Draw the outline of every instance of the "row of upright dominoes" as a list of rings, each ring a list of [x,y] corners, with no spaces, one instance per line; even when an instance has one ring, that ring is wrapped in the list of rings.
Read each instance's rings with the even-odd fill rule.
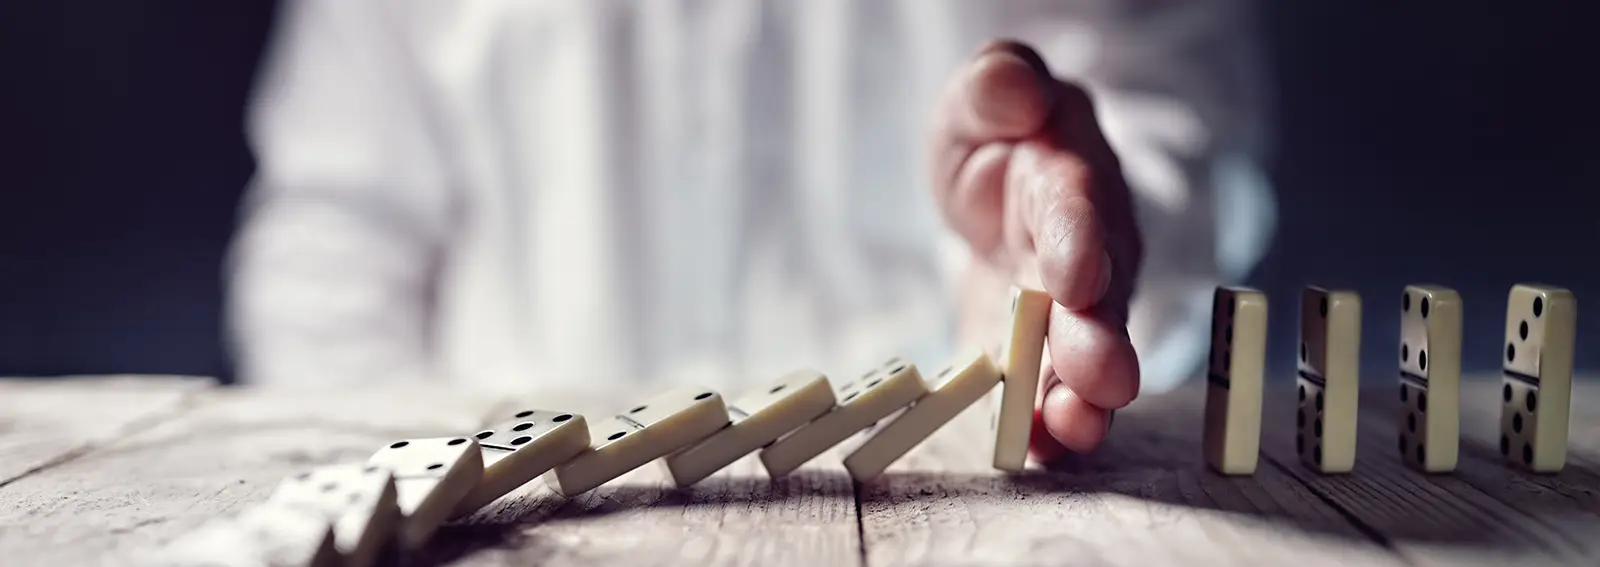
[[[1565,463],[1576,323],[1576,298],[1569,290],[1545,285],[1517,284],[1509,291],[1505,321],[1505,350],[1499,354],[1503,370],[1499,450],[1507,462],[1534,472],[1558,472]],[[1462,355],[1462,302],[1456,291],[1437,285],[1407,285],[1401,301],[1398,396],[1402,404],[1397,447],[1401,459],[1412,467],[1432,474],[1453,471],[1458,459],[1460,420],[1460,363]],[[1318,472],[1330,474],[1350,472],[1355,464],[1359,377],[1361,302],[1357,292],[1309,287],[1301,295],[1297,374],[1296,451],[1301,461]],[[1219,287],[1215,293],[1205,415],[1204,454],[1209,464],[1224,474],[1253,474],[1259,457],[1268,299],[1260,291],[1239,287]]]
[[[265,504],[212,526],[168,556],[176,564],[191,556],[206,560],[218,553],[276,558],[273,564],[369,566],[391,540],[403,551],[423,545],[443,522],[468,515],[540,476],[553,491],[565,497],[576,496],[657,460],[675,485],[686,488],[754,452],[772,478],[785,476],[835,446],[852,478],[863,481],[874,477],[1003,382],[995,413],[994,467],[1019,472],[1025,465],[1051,299],[1041,290],[1013,289],[1010,339],[1002,355],[1004,369],[979,348],[966,351],[926,382],[915,365],[896,356],[855,379],[836,385],[814,370],[797,370],[732,402],[708,388],[688,387],[671,390],[594,424],[575,412],[526,409],[474,435],[394,441],[363,462],[322,466],[284,480]]]

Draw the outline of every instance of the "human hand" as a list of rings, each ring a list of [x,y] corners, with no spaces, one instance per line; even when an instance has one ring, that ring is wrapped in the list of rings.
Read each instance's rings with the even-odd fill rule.
[[[1053,77],[1041,57],[1030,47],[1014,41],[994,41],[984,47],[948,84],[937,107],[929,150],[935,196],[947,224],[967,241],[975,257],[974,268],[1013,283],[1044,289],[1054,298],[1030,452],[1036,460],[1050,461],[1067,451],[1088,452],[1098,446],[1110,428],[1111,411],[1131,403],[1140,388],[1138,360],[1127,331],[1129,304],[1142,263],[1143,246],[1134,213],[1133,200],[1117,158],[1100,129],[1090,98],[1081,87]]]

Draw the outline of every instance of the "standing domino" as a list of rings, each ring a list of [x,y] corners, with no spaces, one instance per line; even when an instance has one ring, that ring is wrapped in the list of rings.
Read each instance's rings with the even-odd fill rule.
[[[1258,465],[1260,440],[1268,305],[1267,297],[1258,290],[1239,287],[1217,287],[1214,293],[1211,351],[1208,365],[1203,446],[1204,457],[1212,467],[1224,475],[1252,475]]]
[[[1025,467],[1034,414],[1034,403],[1038,393],[1038,387],[1049,316],[1053,303],[1049,295],[1042,290],[1012,287],[1012,318],[1009,341],[1002,356],[1005,363],[1000,405],[993,422],[996,437],[993,466],[1002,471],[1019,472]]]
[[[1519,284],[1512,287],[1508,298],[1506,322],[1506,349],[1504,354],[1500,451],[1509,462],[1535,472],[1548,473],[1559,472],[1564,466],[1567,447],[1577,304],[1575,296],[1567,289],[1533,284]]]
[[[787,475],[826,450],[923,397],[928,391],[915,365],[895,357],[857,379],[840,386],[836,394],[839,406],[762,450],[760,457],[770,476],[775,478]]]
[[[382,466],[357,464],[342,464],[318,468],[284,479],[269,498],[270,503],[303,509],[320,516],[332,523],[336,549],[345,559],[344,564],[353,567],[367,567],[376,563],[385,545],[392,540],[401,523],[402,516],[397,500],[397,490],[390,470]]]
[[[481,448],[484,467],[482,479],[456,507],[453,516],[458,517],[470,514],[574,457],[590,445],[589,431],[584,417],[571,413],[524,409],[508,419],[474,435]]]
[[[373,455],[367,463],[392,468],[398,495],[398,505],[405,516],[400,531],[400,542],[407,549],[415,549],[421,546],[449,516],[462,499],[478,484],[483,475],[483,459],[479,445],[472,439],[460,437],[401,440],[390,444]]]
[[[1403,420],[1400,424],[1398,448],[1402,460],[1414,468],[1427,472],[1446,472],[1455,469],[1459,447],[1459,395],[1462,318],[1462,305],[1459,295],[1453,289],[1432,285],[1410,285],[1405,288],[1402,302],[1399,394],[1402,405]]]
[[[1358,402],[1361,305],[1359,296],[1353,291],[1332,291],[1309,285],[1304,291],[1301,299],[1298,381],[1299,410],[1297,414],[1297,452],[1304,464],[1324,474],[1344,473],[1354,469]]]
[[[789,373],[776,382],[734,402],[728,407],[731,423],[707,439],[669,455],[663,461],[668,474],[678,487],[687,487],[802,426],[833,408],[836,402],[833,391],[823,374],[813,370],[804,369]]]
[[[706,388],[695,386],[672,390],[594,426],[591,433],[594,445],[581,451],[569,461],[556,467],[544,475],[546,483],[559,494],[569,497],[588,491],[643,465],[710,436],[729,423],[729,415],[721,396]]]
[[[843,463],[854,479],[863,482],[877,476],[889,466],[989,392],[1001,379],[1002,372],[989,356],[980,350],[974,349],[959,356],[936,376],[936,387],[898,415],[875,424],[842,445]]]

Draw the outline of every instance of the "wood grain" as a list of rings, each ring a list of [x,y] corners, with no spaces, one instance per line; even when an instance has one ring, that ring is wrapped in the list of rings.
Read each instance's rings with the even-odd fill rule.
[[[0,380],[0,456],[0,488],[19,478],[82,454],[97,445],[152,423],[180,410],[187,399],[215,383],[209,379],[172,376],[109,376],[61,378],[46,380]]]
[[[616,565],[620,567],[679,565],[699,567],[745,565],[860,565],[861,559],[854,492],[850,480],[835,457],[821,459],[776,482],[769,479],[756,458],[750,456],[686,489],[672,487],[657,461],[587,493],[566,500],[538,482],[531,483],[454,526],[444,528],[427,550],[421,563],[472,566],[521,565]],[[590,396],[580,401],[568,394],[566,407],[597,417],[621,410],[614,397]]]
[[[1572,464],[1559,475],[1530,475],[1505,467],[1499,461],[1494,377],[1471,379],[1463,386],[1463,456],[1456,474],[1421,475],[1400,463],[1393,447],[1400,408],[1389,380],[1364,380],[1357,468],[1349,475],[1323,476],[1304,468],[1293,455],[1293,385],[1268,388],[1262,465],[1252,477],[1223,477],[1206,468],[1200,454],[1201,383],[1145,398],[1118,412],[1114,434],[1100,451],[1013,476],[991,470],[985,403],[972,408],[874,481],[853,486],[832,452],[785,480],[769,481],[756,460],[747,458],[688,490],[672,489],[653,465],[579,497],[564,500],[536,482],[445,528],[409,563],[419,565],[903,565],[1073,564],[1078,565],[1592,565],[1600,550],[1600,456],[1599,384],[1584,381],[1575,387]],[[313,465],[364,459],[382,444],[396,438],[470,433],[537,399],[535,407],[604,415],[617,410],[615,396],[600,392],[525,392],[515,396],[452,391],[438,386],[321,393],[197,389],[194,381],[122,378],[51,383],[0,382],[0,474],[0,554],[6,564],[122,564],[144,556],[205,522],[262,500],[284,476]]]
[[[1600,491],[1600,477],[1592,463],[1593,449],[1574,445],[1567,467],[1557,475],[1531,474],[1506,466],[1498,452],[1499,422],[1498,377],[1471,377],[1462,388],[1466,420],[1462,425],[1461,458],[1456,471],[1451,474],[1420,477],[1431,483],[1443,486],[1454,494],[1471,494],[1456,484],[1460,482],[1493,499],[1498,504],[1484,508],[1494,511],[1509,523],[1521,524],[1539,532],[1549,532],[1559,542],[1570,545],[1589,565],[1600,552]],[[1363,395],[1363,406],[1370,409],[1375,432],[1386,432],[1390,440],[1394,439],[1402,421],[1401,405],[1393,393],[1370,387]],[[1398,456],[1392,450],[1383,460],[1398,462]],[[1384,433],[1375,433],[1381,440]]]
[[[1346,475],[1321,475],[1302,465],[1295,453],[1297,397],[1293,387],[1269,389],[1264,415],[1263,453],[1276,467],[1304,483],[1316,494],[1344,511],[1368,532],[1376,535],[1415,565],[1502,565],[1524,561],[1545,565],[1593,565],[1590,547],[1542,524],[1548,520],[1525,507],[1506,502],[1510,493],[1487,493],[1458,475],[1421,475],[1400,462],[1396,448],[1398,404],[1377,403],[1397,390],[1379,377],[1367,378],[1358,424],[1357,464],[1355,470]],[[1468,476],[1490,474],[1472,451],[1465,451],[1461,460]],[[1549,492],[1536,488],[1537,499],[1548,503]]]
[[[459,397],[438,388],[409,390],[287,393],[238,390],[216,391],[197,397],[192,408],[177,418],[105,444],[73,460],[19,479],[0,490],[0,543],[0,556],[29,565],[115,564],[149,556],[166,543],[214,518],[263,500],[282,478],[310,466],[365,459],[383,443],[398,438],[472,431],[482,423],[485,401]]]
[[[1111,565],[1334,564],[1397,565],[1400,561],[1345,520],[1340,513],[1276,470],[1267,466],[1253,477],[1229,478],[1210,472],[1203,463],[1199,446],[1200,390],[1194,387],[1144,400],[1119,412],[1114,437],[1096,453],[1057,463],[1048,471],[1032,471],[1013,478],[987,468],[986,411],[980,403],[880,477],[862,486],[863,530],[869,565],[1040,564]]]

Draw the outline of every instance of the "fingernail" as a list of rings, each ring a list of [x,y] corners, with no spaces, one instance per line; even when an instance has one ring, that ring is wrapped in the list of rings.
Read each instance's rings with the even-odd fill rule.
[[[1111,282],[1113,265],[1108,252],[1103,251],[1100,269],[1100,274],[1097,293],[1095,297],[1097,302],[1105,297]]]

